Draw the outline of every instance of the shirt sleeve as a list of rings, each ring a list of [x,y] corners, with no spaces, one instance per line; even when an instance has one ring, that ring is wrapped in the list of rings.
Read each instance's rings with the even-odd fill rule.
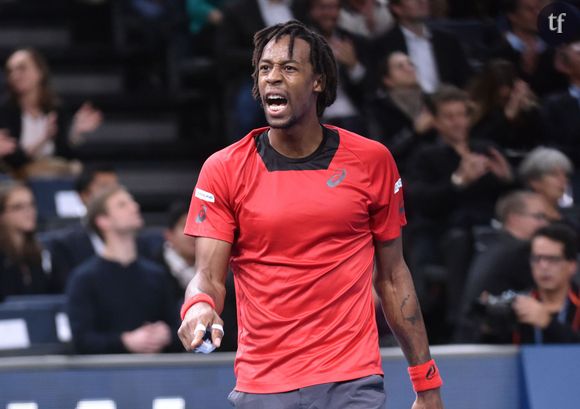
[[[229,192],[225,168],[218,153],[211,156],[204,164],[193,192],[185,228],[185,234],[193,236],[208,237],[233,243],[236,227],[235,218]]]
[[[369,164],[370,168],[370,191],[371,202],[369,206],[370,227],[373,237],[377,241],[385,241],[394,239],[400,236],[401,229],[406,223],[406,218],[404,204],[402,180],[400,176],[393,157],[387,148],[381,146],[380,150],[372,159]]]

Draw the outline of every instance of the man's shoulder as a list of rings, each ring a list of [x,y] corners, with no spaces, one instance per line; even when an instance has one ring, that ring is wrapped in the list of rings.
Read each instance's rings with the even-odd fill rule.
[[[165,270],[161,263],[163,260],[156,261],[143,257],[138,257],[136,261],[137,268],[142,270],[153,275],[165,276]]]
[[[99,275],[102,270],[102,258],[96,255],[93,255],[73,269],[70,274],[70,280],[80,281],[89,280]]]

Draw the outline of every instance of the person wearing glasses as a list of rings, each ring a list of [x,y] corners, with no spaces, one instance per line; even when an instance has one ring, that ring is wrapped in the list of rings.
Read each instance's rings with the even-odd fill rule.
[[[529,294],[516,296],[512,305],[518,324],[512,338],[514,343],[537,344],[562,343],[571,343],[580,342],[580,295],[578,289],[573,280],[577,270],[578,246],[576,233],[568,226],[561,224],[554,224],[542,228],[535,233],[532,239],[530,261],[534,284],[534,288]]]
[[[12,295],[39,294],[51,292],[50,277],[48,273],[47,253],[43,250],[36,236],[37,220],[37,210],[33,195],[30,189],[22,183],[8,180],[0,182],[0,302],[5,296]]]
[[[495,209],[496,219],[501,225],[501,229],[493,233],[491,238],[487,240],[483,237],[478,238],[478,251],[469,269],[461,305],[460,315],[453,339],[460,343],[481,342],[487,341],[486,331],[480,328],[477,320],[473,317],[478,300],[482,293],[499,294],[507,290],[520,291],[527,290],[534,285],[529,263],[530,249],[530,241],[534,233],[540,228],[548,225],[547,205],[540,194],[528,191],[518,190],[510,193],[499,199]]]

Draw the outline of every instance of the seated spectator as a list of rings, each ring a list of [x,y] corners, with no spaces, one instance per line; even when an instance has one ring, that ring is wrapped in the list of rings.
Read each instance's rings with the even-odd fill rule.
[[[574,213],[574,209],[570,207],[571,196],[569,191],[570,187],[570,176],[573,171],[573,166],[571,160],[563,153],[553,148],[539,147],[529,153],[524,159],[518,169],[519,177],[523,184],[535,192],[541,195],[546,202],[548,218],[552,221],[561,220],[565,214]],[[579,222],[571,220],[576,224]]]
[[[556,57],[556,65],[559,70],[567,76],[569,86],[567,90],[548,97],[544,105],[544,110],[546,122],[546,129],[549,136],[546,143],[559,149],[567,153],[577,167],[580,166],[580,142],[578,137],[580,134],[580,40],[567,45],[563,46],[558,50]]]
[[[67,288],[68,304],[67,308],[75,347],[79,353],[154,353],[171,350],[178,350],[177,330],[178,322],[178,308],[166,276],[161,266],[137,256],[136,234],[143,224],[138,204],[124,188],[117,186],[100,193],[89,203],[88,222],[92,230],[97,232],[105,244],[102,255],[93,257],[81,265],[72,276]]]
[[[393,26],[394,20],[389,9],[387,0],[346,0],[341,8],[338,23],[340,28],[352,34],[364,37],[370,39],[375,38],[383,34]]]
[[[530,261],[534,285],[531,292],[524,294],[509,293],[498,299],[489,295],[482,297],[484,307],[484,323],[497,335],[496,342],[503,343],[542,344],[565,343],[580,343],[580,302],[578,289],[572,282],[577,269],[578,246],[576,233],[566,225],[556,224],[541,228],[532,237]]]
[[[538,145],[543,139],[543,125],[537,99],[526,83],[517,77],[513,64],[504,60],[492,60],[485,65],[481,73],[476,76],[470,88],[470,95],[474,103],[472,139],[488,139],[509,152],[513,158],[518,158]]]
[[[89,103],[84,103],[74,115],[70,125],[65,112],[50,84],[50,77],[48,65],[40,53],[34,49],[26,48],[17,50],[10,55],[6,63],[6,67],[9,98],[0,108],[0,154],[4,162],[21,176],[56,174],[77,174],[77,167],[61,159],[70,157],[71,146],[81,143],[85,133],[94,131],[102,123],[102,114]]]
[[[409,167],[406,202],[410,216],[409,231],[410,261],[419,294],[425,294],[426,288],[425,267],[432,265],[444,266],[446,274],[448,318],[451,325],[455,319],[472,253],[472,227],[480,225],[489,225],[497,198],[511,187],[513,179],[511,167],[501,152],[488,141],[470,141],[469,134],[468,98],[466,93],[452,86],[445,86],[433,96],[431,106],[435,128],[439,136],[437,142],[418,150]]]
[[[172,285],[176,299],[182,299],[188,284],[195,275],[195,238],[184,234],[184,230],[188,211],[188,203],[176,202],[170,208],[168,214],[168,224],[165,230],[164,235],[165,241],[158,258],[155,260],[161,265],[163,265],[168,273],[168,278]]]
[[[33,195],[30,189],[21,183],[3,180],[0,184],[0,302],[6,295],[40,294],[50,292],[50,272],[46,262],[47,259],[36,237],[36,225],[37,213]]]
[[[546,2],[542,0],[504,0],[503,5],[505,15],[509,23],[509,29],[505,32],[500,42],[491,53],[492,57],[504,59],[513,63],[516,68],[518,77],[530,85],[535,94],[541,97],[561,89],[565,88],[565,79],[554,69],[554,49],[546,44],[539,36],[537,20],[540,12]]]
[[[377,128],[376,138],[388,147],[395,158],[401,174],[406,177],[407,162],[412,153],[421,145],[427,142],[433,142],[435,135],[433,128],[433,117],[426,105],[425,95],[418,84],[415,67],[407,55],[399,51],[395,51],[387,56],[381,63],[379,70],[380,84],[371,103],[372,118]]]
[[[365,115],[359,107],[363,106],[368,82],[367,57],[369,50],[369,44],[364,38],[353,35],[337,26],[340,8],[340,0],[306,0],[307,6],[305,21],[325,38],[332,49],[338,65],[338,72],[339,78],[336,99],[334,103],[326,108],[322,118],[323,122],[341,127],[360,134],[367,134]]]
[[[82,222],[53,233],[48,245],[50,249],[52,262],[52,269],[56,288],[60,293],[64,291],[70,274],[75,268],[96,254],[101,254],[105,246],[102,240],[97,233],[92,231]],[[77,179],[75,186],[77,193],[86,207],[96,195],[119,184],[116,171],[107,165],[98,167],[85,167]]]
[[[501,229],[495,235],[489,246],[476,256],[470,268],[464,289],[460,320],[456,330],[455,341],[460,342],[486,342],[485,336],[475,324],[473,309],[482,293],[499,294],[508,290],[519,291],[528,290],[533,284],[529,261],[530,251],[529,243],[534,233],[540,228],[547,225],[546,203],[541,196],[536,193],[525,191],[515,191],[499,199],[496,206],[496,216],[501,225]]]
[[[466,84],[471,74],[471,70],[464,52],[458,40],[452,35],[447,32],[427,27],[425,23],[430,15],[429,0],[390,0],[389,5],[391,11],[397,22],[394,28],[376,39],[374,54],[378,59],[394,51],[401,51],[409,55],[418,72],[419,83],[424,92],[429,93],[435,92],[443,82],[462,87]],[[373,66],[377,66],[377,60]]]

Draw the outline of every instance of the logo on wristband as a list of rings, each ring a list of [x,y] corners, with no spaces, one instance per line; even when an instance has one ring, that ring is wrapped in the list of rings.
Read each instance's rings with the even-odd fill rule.
[[[429,368],[425,377],[427,380],[431,380],[436,376],[437,372],[436,366],[432,364]]]

